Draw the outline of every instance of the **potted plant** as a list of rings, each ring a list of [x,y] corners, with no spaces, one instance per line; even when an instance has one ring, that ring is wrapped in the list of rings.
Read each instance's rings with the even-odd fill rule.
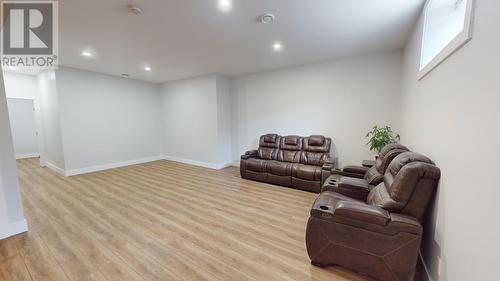
[[[376,124],[371,131],[367,133],[366,138],[369,139],[366,145],[370,145],[370,150],[375,151],[378,155],[384,146],[390,143],[397,143],[400,139],[400,134],[395,134],[389,126],[379,127]]]

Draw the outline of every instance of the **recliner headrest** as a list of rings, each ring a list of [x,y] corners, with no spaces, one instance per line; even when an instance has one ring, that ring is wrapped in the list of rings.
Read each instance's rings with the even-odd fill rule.
[[[417,162],[427,163],[428,164],[435,165],[435,164],[432,160],[425,156],[421,154],[414,152],[403,152],[394,158],[394,159],[390,164],[386,172],[390,172],[393,176],[396,176],[399,171],[406,165],[410,163]]]
[[[379,157],[384,158],[386,154],[392,150],[397,149],[408,151],[409,151],[409,149],[403,145],[402,145],[398,143],[391,143],[386,145],[382,148],[382,149],[379,154]]]
[[[331,139],[323,136],[314,135],[304,139],[304,151],[308,152],[321,153],[330,153]]]
[[[295,151],[302,150],[303,144],[303,137],[292,135],[290,136],[285,136],[281,138],[280,149],[284,150],[288,150]]]
[[[260,147],[278,148],[279,147],[279,143],[281,139],[281,138],[279,135],[275,134],[267,134],[260,137],[259,146]]]
[[[269,143],[275,143],[278,136],[277,134],[267,134],[265,135],[264,136],[264,142]]]
[[[298,136],[285,136],[284,139],[285,144],[288,145],[297,145],[299,141],[300,137]]]
[[[390,143],[383,147],[376,162],[375,167],[377,171],[381,174],[384,174],[386,170],[394,158],[401,153],[409,151],[410,150],[406,147],[400,144],[396,143]]]
[[[325,137],[320,135],[313,135],[308,138],[308,145],[313,146],[321,146],[323,145],[325,141]]]

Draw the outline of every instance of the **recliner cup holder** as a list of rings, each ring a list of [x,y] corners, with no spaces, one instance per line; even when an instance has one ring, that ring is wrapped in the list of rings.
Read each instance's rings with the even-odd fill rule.
[[[322,210],[329,210],[330,208],[329,207],[324,205],[320,205],[319,208]]]

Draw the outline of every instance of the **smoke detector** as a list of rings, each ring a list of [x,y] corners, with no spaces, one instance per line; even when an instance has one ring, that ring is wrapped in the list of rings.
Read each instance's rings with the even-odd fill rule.
[[[142,15],[143,13],[142,9],[134,5],[128,5],[127,8],[129,13],[136,15]]]
[[[258,22],[265,24],[273,23],[275,19],[275,16],[272,14],[263,14],[258,17]]]

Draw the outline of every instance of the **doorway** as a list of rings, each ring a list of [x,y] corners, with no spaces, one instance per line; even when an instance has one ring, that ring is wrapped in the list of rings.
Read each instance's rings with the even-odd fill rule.
[[[34,158],[40,156],[40,152],[37,128],[36,124],[34,100],[32,99],[16,98],[7,98],[8,109],[15,154],[16,159]]]

